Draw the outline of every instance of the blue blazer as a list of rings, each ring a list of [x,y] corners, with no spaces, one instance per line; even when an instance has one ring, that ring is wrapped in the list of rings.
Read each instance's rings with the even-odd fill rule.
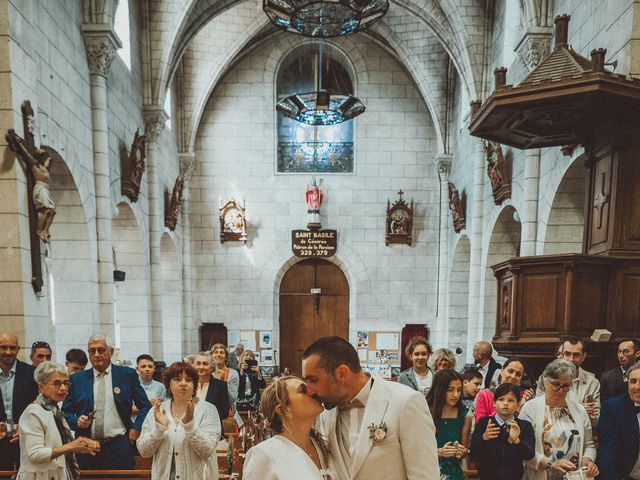
[[[148,397],[140,384],[138,375],[135,369],[111,364],[112,392],[118,414],[127,431],[132,428],[140,431],[143,421],[151,407]],[[70,392],[63,402],[62,411],[71,428],[79,435],[91,437],[91,429],[78,429],[77,422],[79,416],[87,415],[94,410],[93,384],[94,376],[93,368],[77,372],[70,377]],[[139,411],[134,424],[131,420],[133,402],[138,407]]]
[[[599,439],[599,448],[597,458],[597,463],[600,471],[599,480],[614,480],[627,479],[639,456],[640,438],[640,430],[634,404],[627,394],[622,396],[614,397],[604,402],[598,423]]]
[[[33,402],[39,393],[38,387],[34,379],[34,373],[35,369],[33,366],[17,360],[16,365],[16,369],[13,386],[12,399],[12,414],[13,422],[17,424],[23,412],[29,404]],[[1,391],[0,394],[0,421],[5,422],[7,418]]]

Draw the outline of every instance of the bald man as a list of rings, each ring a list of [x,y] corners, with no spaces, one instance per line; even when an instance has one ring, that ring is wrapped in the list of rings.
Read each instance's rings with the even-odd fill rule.
[[[485,341],[479,341],[474,344],[472,353],[474,361],[483,377],[483,384],[484,388],[497,387],[499,383],[499,376],[501,369],[500,365],[492,356],[493,350],[491,344]]]
[[[23,411],[36,397],[38,393],[38,387],[34,380],[34,367],[18,360],[17,355],[19,351],[18,339],[14,334],[7,332],[0,332],[0,423],[6,426],[8,434],[0,442],[0,470],[10,470],[17,467],[19,463],[18,422]]]

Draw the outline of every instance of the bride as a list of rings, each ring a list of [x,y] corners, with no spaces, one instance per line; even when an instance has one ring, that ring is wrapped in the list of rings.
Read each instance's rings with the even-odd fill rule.
[[[323,410],[322,404],[307,394],[307,385],[296,376],[285,376],[278,379],[263,392],[261,403],[262,410],[269,428],[276,435],[252,448],[247,453],[243,470],[243,480],[289,480],[293,478],[303,478],[307,480],[331,480],[338,478],[330,474],[328,445],[313,426],[317,417]]]

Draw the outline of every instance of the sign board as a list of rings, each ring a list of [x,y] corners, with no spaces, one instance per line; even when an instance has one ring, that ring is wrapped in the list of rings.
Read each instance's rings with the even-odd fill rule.
[[[295,256],[304,258],[311,257],[330,257],[336,254],[337,246],[337,230],[320,230],[316,231],[304,230],[292,230],[292,250]]]

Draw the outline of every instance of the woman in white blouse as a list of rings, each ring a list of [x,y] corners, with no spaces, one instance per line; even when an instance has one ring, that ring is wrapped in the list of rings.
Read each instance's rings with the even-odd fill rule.
[[[74,453],[94,454],[101,449],[98,442],[84,437],[73,438],[72,434],[58,407],[58,403],[65,399],[69,391],[68,375],[65,366],[51,362],[44,362],[37,367],[34,374],[40,393],[36,400],[25,409],[19,420],[20,442],[20,468],[16,478],[27,480],[63,480],[79,478],[79,471]]]
[[[313,427],[317,416],[323,411],[322,404],[307,394],[306,383],[294,376],[286,376],[278,379],[262,393],[261,407],[270,430],[276,435],[248,450],[243,469],[243,480],[289,480],[293,479],[316,480],[337,480],[336,476],[331,474],[328,446],[326,442]]]
[[[217,410],[211,403],[199,401],[195,395],[198,376],[194,368],[187,363],[175,362],[162,374],[169,398],[163,402],[155,402],[153,410],[146,416],[140,436],[137,441],[138,450],[143,457],[153,457],[151,480],[162,480],[193,479],[214,480],[218,479],[218,468],[215,448],[220,436],[221,428]]]
[[[532,459],[524,462],[525,469],[524,480],[562,480],[565,474],[582,469],[584,476],[591,478],[597,476],[599,472],[595,463],[596,457],[596,449],[592,437],[591,421],[583,405],[572,400],[567,395],[577,374],[576,368],[572,362],[558,358],[547,366],[542,375],[545,396],[540,396],[526,402],[522,408],[519,418],[530,422],[534,428],[536,453]]]

